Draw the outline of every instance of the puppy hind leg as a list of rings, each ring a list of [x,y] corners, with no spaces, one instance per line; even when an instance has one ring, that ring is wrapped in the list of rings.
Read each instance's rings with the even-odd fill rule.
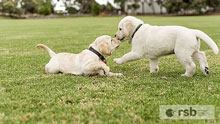
[[[187,59],[179,59],[179,60],[182,64],[183,65],[185,66],[186,72],[180,76],[192,77],[194,75],[196,68],[196,66],[192,59],[193,58],[189,58]]]
[[[194,53],[192,57],[193,57],[193,60],[197,61],[200,65],[200,70],[205,74],[203,75],[208,75],[209,73],[208,63],[206,57],[205,52],[201,51],[198,51]]]
[[[186,56],[188,55],[184,54],[186,55],[183,54],[180,54],[176,52],[177,59],[178,59],[183,66],[185,66],[186,72],[180,76],[192,77],[195,72],[196,68],[195,62],[194,64],[192,57],[191,56],[191,55]]]
[[[159,63],[158,59],[150,59],[150,73],[155,73],[159,71],[159,68],[158,63]]]
[[[51,74],[55,74],[59,73],[59,69],[57,69],[57,68],[52,66],[48,63],[45,67],[46,74],[47,73]]]

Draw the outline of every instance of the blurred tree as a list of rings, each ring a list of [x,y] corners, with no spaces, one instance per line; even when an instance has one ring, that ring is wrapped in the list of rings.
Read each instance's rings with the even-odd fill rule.
[[[187,10],[195,10],[195,12],[200,14],[201,12],[202,14],[202,8],[206,8],[207,6],[207,5],[214,8],[218,6],[217,4],[220,3],[219,0],[166,0],[165,2],[165,6],[167,10],[168,13],[174,13],[183,12],[183,13]],[[213,2],[210,2],[211,1]]]
[[[78,10],[76,8],[72,7],[66,7],[66,11],[67,10],[69,14],[77,14],[78,12]]]
[[[51,0],[22,0],[21,5],[22,10],[23,8],[23,13],[26,14],[30,13],[34,14],[32,13],[37,13],[45,15],[48,15],[54,12],[53,10],[53,6],[51,2]]]
[[[206,6],[206,0],[194,0],[192,1],[191,1],[187,3],[189,6],[190,7],[186,8],[186,10],[190,10],[194,9],[197,11],[195,12],[201,14],[202,12],[202,8],[206,8],[207,4]]]
[[[134,12],[141,6],[139,4],[140,0],[133,0],[134,3],[130,5],[128,5],[128,9],[130,9],[134,11]]]
[[[18,1],[19,0],[2,0],[1,3],[1,11],[5,13],[9,13],[11,16],[14,12],[14,14],[21,14],[21,11],[18,7],[17,9]]]
[[[21,5],[21,6],[23,10],[24,15],[25,14],[32,13],[37,13],[37,6],[35,0],[22,0]]]
[[[122,13],[124,13],[125,9],[124,11],[125,7],[124,8],[125,4],[125,1],[127,0],[114,0],[115,3],[119,4],[119,5],[121,9]]]
[[[165,0],[156,0],[157,3],[160,7],[160,14],[163,14],[162,9],[165,5]]]
[[[156,1],[152,0],[149,0],[149,1],[148,5],[151,6],[153,13],[154,15],[155,13],[154,2]]]
[[[214,13],[215,11],[220,5],[220,0],[206,0],[206,3],[209,7],[213,7],[214,9]]]
[[[34,0],[35,5],[37,5],[37,10],[38,14],[47,15],[54,13],[53,7],[54,8],[51,2],[51,0]]]
[[[100,5],[94,0],[93,0],[92,5],[92,10],[91,11],[93,15],[99,15],[100,11]]]
[[[74,7],[75,5],[74,0],[62,0],[65,5],[66,9],[67,10],[69,14],[75,14],[79,12],[79,10],[78,10]]]
[[[76,0],[74,1],[75,5],[77,5],[79,8],[80,13],[82,13],[86,14],[91,13],[92,4],[93,0]]]
[[[0,12],[2,12],[2,9],[3,3],[4,2],[0,1]]]
[[[15,12],[16,10],[16,6],[14,2],[12,1],[7,1],[9,0],[5,1],[5,3],[3,0],[3,8],[2,6],[3,12],[6,12],[10,14]]]
[[[106,7],[105,11],[109,12],[113,12],[115,8],[113,7],[111,3],[107,2],[107,5],[104,6],[106,6],[105,9]]]
[[[167,10],[168,13],[177,13],[181,11],[181,9],[186,9],[184,8],[188,5],[182,0],[166,0],[165,2],[165,6]]]
[[[162,14],[162,7],[166,8],[168,13],[184,13],[189,10],[192,12],[201,13],[202,13],[202,8],[207,8],[207,6],[213,8],[213,12],[214,11],[220,6],[220,0],[145,0],[143,1],[148,1],[148,3],[151,7],[154,14],[155,13],[155,9],[153,4],[156,2],[160,7],[160,11]],[[0,0],[0,11],[4,13],[14,14],[12,13],[19,14],[37,13],[41,14],[46,15],[53,13],[54,13],[52,2],[54,0]],[[108,2],[108,4],[106,5],[97,5],[99,4],[94,1],[96,0],[59,0],[57,1],[62,1],[64,2],[69,13],[74,14],[78,12],[78,11],[81,13],[86,14],[90,13],[97,14],[101,11],[107,12],[111,12],[114,11],[114,7]],[[134,10],[138,9],[140,7],[139,2],[140,4],[140,0],[133,0],[135,4],[129,5],[129,7],[127,8]],[[118,4],[121,8],[121,11],[124,12],[124,8],[126,0],[114,0],[114,2]]]
[[[107,2],[107,5],[100,5],[100,11],[103,12],[113,12],[115,8],[110,4],[112,3]]]

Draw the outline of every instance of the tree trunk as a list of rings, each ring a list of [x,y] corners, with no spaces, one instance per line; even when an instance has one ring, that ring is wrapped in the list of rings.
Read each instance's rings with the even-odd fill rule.
[[[149,1],[151,2],[151,6],[153,13],[154,14],[155,14],[154,1],[154,0]]]

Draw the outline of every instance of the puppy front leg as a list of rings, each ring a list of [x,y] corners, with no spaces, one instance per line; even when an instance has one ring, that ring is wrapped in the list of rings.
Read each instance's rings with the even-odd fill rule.
[[[103,68],[100,70],[98,72],[100,76],[121,76],[124,74],[120,73],[116,73],[110,72],[110,68],[106,65],[103,65]]]
[[[116,73],[110,72],[106,75],[109,76],[123,76],[123,74],[121,73]]]
[[[128,53],[123,56],[124,57],[114,59],[114,62],[117,64],[123,64],[130,61],[133,61],[141,59],[143,56],[143,55],[132,51]]]
[[[99,70],[99,75],[102,76],[121,76],[124,74],[120,73],[116,73],[110,72],[110,68],[106,65],[105,64],[102,70]]]
[[[101,76],[120,76],[123,74],[119,73],[114,73],[110,72],[110,68],[105,64],[102,62],[97,62],[93,63],[87,66],[85,70],[84,68],[84,74],[86,75],[90,75],[97,74]]]
[[[102,62],[94,62],[88,65],[83,69],[83,73],[86,75],[93,75],[98,74],[102,76],[106,75],[105,74],[105,72],[109,72],[110,70],[108,66],[107,66]]]
[[[159,59],[150,59],[150,73],[155,73],[159,71],[158,60]]]
[[[109,74],[110,70],[111,69],[107,66],[103,64],[102,65],[98,70],[98,75],[103,76],[107,76],[105,75]],[[99,64],[100,64],[100,63],[99,62]]]

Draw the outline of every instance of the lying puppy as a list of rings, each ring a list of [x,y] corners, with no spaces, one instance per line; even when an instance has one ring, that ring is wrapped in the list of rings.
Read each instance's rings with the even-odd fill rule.
[[[46,46],[42,44],[38,44],[37,47],[40,48],[40,47],[46,49],[49,54],[51,58],[48,64],[46,64],[45,69],[46,72],[51,74],[55,74],[60,72],[65,73],[69,73],[75,75],[82,75],[89,76],[93,75],[108,76],[120,76],[123,74],[119,73],[114,73],[110,72],[110,68],[106,65],[106,61],[104,57],[105,56],[110,56],[113,51],[114,50],[119,47],[119,42],[117,39],[113,39],[109,36],[105,35],[98,37],[91,45],[90,43],[89,49],[84,50],[80,53],[78,54],[64,53],[57,53],[59,54],[54,53],[51,49]]]
[[[121,20],[118,26],[118,30],[115,36],[118,40],[122,41],[129,40],[132,42],[132,50],[121,58],[114,59],[114,63],[121,64],[131,61],[137,60],[146,57],[150,58],[150,73],[157,72],[159,71],[158,62],[158,58],[162,56],[171,54],[175,54],[182,65],[185,66],[186,72],[181,76],[185,76],[189,77],[193,76],[194,72],[195,72],[196,66],[193,61],[193,60],[197,61],[200,65],[200,69],[205,75],[209,75],[208,65],[205,53],[199,50],[200,48],[200,42],[199,38],[203,39],[212,49],[217,56],[218,52],[218,48],[214,41],[202,31],[193,29],[189,29],[185,27],[179,26],[152,26],[148,24],[144,24],[141,20],[131,16],[127,16]]]

